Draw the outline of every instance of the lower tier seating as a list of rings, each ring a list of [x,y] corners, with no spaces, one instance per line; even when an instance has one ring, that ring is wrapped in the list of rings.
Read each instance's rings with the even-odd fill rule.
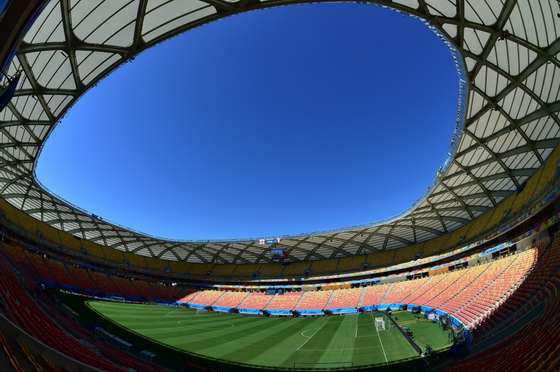
[[[213,303],[213,306],[230,307],[236,307],[248,296],[248,292],[238,291],[236,292],[227,292],[225,293]]]
[[[189,288],[166,285],[152,280],[146,280],[136,277],[125,277],[118,275],[112,275],[89,268],[84,268],[72,263],[63,263],[53,258],[49,258],[44,255],[31,252],[18,245],[11,245],[1,244],[0,249],[14,266],[25,272],[36,280],[50,284],[60,285],[72,289],[76,289],[93,294],[121,296],[140,301],[175,301],[193,291]]]
[[[330,290],[299,292],[288,292],[284,294],[268,295],[256,292],[243,294],[228,291],[206,290],[186,296],[179,302],[211,306],[216,306],[222,298],[227,305],[217,305],[264,310],[318,310],[342,308],[354,308],[397,303],[431,307],[443,310],[459,319],[468,328],[473,329],[482,323],[519,287],[533,267],[537,258],[538,249],[529,249],[523,252],[462,269],[438,274],[432,277],[381,284],[357,288],[342,288]]]
[[[107,371],[126,371],[130,368],[123,357],[122,364],[111,361],[98,349],[86,346],[83,341],[71,335],[66,327],[59,326],[53,319],[51,314],[44,311],[38,303],[37,299],[29,295],[34,292],[34,283],[26,283],[24,276],[18,274],[4,256],[0,256],[0,299],[2,303],[2,309],[6,317],[19,326],[32,336],[49,346],[64,353],[71,357],[88,365]],[[23,283],[30,284],[29,288],[25,287]]]
[[[533,271],[512,295],[476,330],[472,355],[454,364],[448,371],[475,371],[482,370],[491,372],[506,371],[558,371],[560,367],[560,291],[560,236],[557,237],[547,250],[542,251]]]
[[[325,307],[326,309],[349,308],[357,308],[359,305],[362,292],[362,288],[349,288],[351,289],[339,290],[333,290],[331,299],[329,303]]]
[[[238,306],[238,308],[243,309],[264,309],[271,300],[272,300],[272,296],[267,295],[259,292],[249,293],[244,299]]]
[[[267,305],[265,309],[268,310],[291,310],[295,309],[296,305],[302,296],[302,292],[291,292],[284,294],[277,294],[273,296],[271,300]]]
[[[534,247],[521,252],[468,267],[413,280],[399,280],[357,288],[331,286],[319,291],[290,292],[273,295],[257,292],[207,290],[195,292],[142,279],[132,280],[115,275],[66,264],[25,251],[2,246],[0,253],[0,309],[8,319],[39,341],[85,364],[107,371],[156,371],[160,369],[98,339],[74,320],[61,312],[41,288],[40,283],[46,280],[59,280],[108,293],[141,295],[145,298],[182,297],[180,302],[263,310],[316,310],[359,307],[387,303],[404,303],[430,306],[442,309],[459,319],[475,333],[474,355],[459,361],[452,369],[461,371],[474,370],[556,370],[560,365],[560,316],[556,313],[560,307],[560,236],[556,237],[551,243],[536,243]],[[8,340],[0,332],[0,368],[4,370],[27,371],[58,371],[58,367],[34,354],[24,345]]]
[[[297,303],[295,308],[299,310],[312,310],[317,308],[321,309],[325,308],[331,296],[333,291],[328,290],[326,291],[315,291],[305,292],[302,296],[298,303]]]

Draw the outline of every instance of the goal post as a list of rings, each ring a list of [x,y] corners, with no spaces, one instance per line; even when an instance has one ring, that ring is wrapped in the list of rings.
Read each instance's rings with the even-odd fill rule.
[[[385,319],[382,317],[376,317],[374,321],[376,330],[379,331],[384,330],[382,331],[386,330]]]

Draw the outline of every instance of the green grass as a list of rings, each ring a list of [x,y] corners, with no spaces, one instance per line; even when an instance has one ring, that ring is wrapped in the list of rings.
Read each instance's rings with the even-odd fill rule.
[[[401,326],[410,328],[413,333],[415,343],[423,349],[421,350],[425,350],[426,345],[430,345],[433,351],[443,350],[447,348],[452,344],[451,333],[450,331],[444,332],[441,328],[422,316],[405,311],[401,312],[394,312],[392,316]]]
[[[131,304],[97,301],[88,301],[88,306],[98,313],[125,328],[158,343],[186,352],[231,362],[272,367],[327,368],[360,366],[391,363],[403,359],[417,358],[418,354],[396,327],[386,318],[386,331],[376,331],[373,317],[386,316],[380,313],[314,318],[279,318],[251,317],[210,312],[202,313],[190,309],[141,304]],[[421,323],[422,329],[431,327],[429,334],[444,333],[439,326],[428,323]],[[420,341],[420,335],[415,332],[415,337]],[[429,344],[435,349],[434,341]],[[446,334],[440,338],[448,339]]]

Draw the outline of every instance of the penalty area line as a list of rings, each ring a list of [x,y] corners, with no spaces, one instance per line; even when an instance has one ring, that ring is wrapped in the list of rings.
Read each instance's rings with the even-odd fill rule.
[[[386,363],[387,364],[388,364],[388,360],[384,347],[383,343],[380,336],[379,331],[375,325],[375,321],[374,324],[374,326],[376,330],[379,341],[383,352]],[[373,315],[373,313],[370,313],[371,315],[372,320],[374,320]]]

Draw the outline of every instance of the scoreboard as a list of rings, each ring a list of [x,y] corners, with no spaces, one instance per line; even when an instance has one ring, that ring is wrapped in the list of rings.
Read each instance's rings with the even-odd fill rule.
[[[272,246],[280,242],[280,238],[270,238],[268,239],[259,239],[259,244],[261,245]]]
[[[285,251],[283,247],[275,247],[271,248],[271,255],[273,259],[281,259],[285,257]]]
[[[273,238],[269,239],[259,239],[259,245],[267,246],[270,250],[271,258],[275,260],[280,260],[285,258],[286,256],[286,252],[284,248],[280,244],[280,238]]]

